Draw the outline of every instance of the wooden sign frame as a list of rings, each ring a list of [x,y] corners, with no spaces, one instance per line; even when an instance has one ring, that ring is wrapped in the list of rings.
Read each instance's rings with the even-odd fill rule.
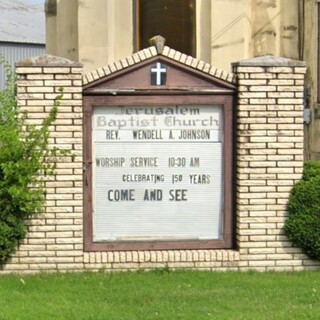
[[[84,179],[85,183],[84,198],[84,251],[111,251],[144,250],[203,249],[232,248],[234,244],[234,188],[233,184],[234,178],[234,125],[235,121],[234,102],[235,87],[231,84],[202,73],[189,67],[162,57],[156,57],[147,61],[139,63],[121,72],[117,72],[84,87]],[[93,163],[92,154],[92,117],[94,108],[98,106],[151,106],[186,105],[216,105],[221,106],[223,114],[223,190],[223,238],[215,240],[199,240],[149,241],[123,241],[117,242],[107,241],[95,242],[93,236],[93,190],[92,167]],[[159,60],[167,66],[167,82],[165,86],[152,86],[149,81],[150,66]]]

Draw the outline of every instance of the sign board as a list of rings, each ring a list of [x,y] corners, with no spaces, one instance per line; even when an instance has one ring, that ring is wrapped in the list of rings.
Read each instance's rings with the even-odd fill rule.
[[[121,105],[107,106],[102,105],[93,107],[92,124],[92,157],[93,183],[92,188],[93,200],[93,241],[101,242],[108,241],[144,241],[221,239],[223,230],[223,131],[223,108],[218,105],[125,106]]]

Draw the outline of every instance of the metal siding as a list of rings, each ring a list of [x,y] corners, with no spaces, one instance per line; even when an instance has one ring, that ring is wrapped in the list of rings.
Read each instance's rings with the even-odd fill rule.
[[[32,57],[44,55],[45,53],[45,45],[18,44],[14,43],[0,43],[0,55],[4,56],[4,57],[9,64],[14,68],[15,63]],[[6,79],[4,69],[0,64],[0,90],[4,89],[4,84]]]
[[[0,42],[9,42],[25,44],[45,44],[45,15],[43,2],[39,0],[38,4],[26,3],[29,1],[7,0],[0,0],[0,10],[1,14],[0,25]]]

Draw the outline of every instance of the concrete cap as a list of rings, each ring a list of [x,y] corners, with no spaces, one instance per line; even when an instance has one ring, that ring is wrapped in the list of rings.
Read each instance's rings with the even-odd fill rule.
[[[158,54],[162,54],[165,44],[166,39],[160,35],[158,35],[149,39],[149,42],[151,46],[155,46]]]
[[[74,62],[68,59],[61,57],[54,56],[49,54],[44,54],[46,55],[34,57],[16,63],[17,68],[18,67],[22,67],[31,66],[29,67],[36,66],[52,66],[54,67],[63,66],[82,67],[82,63]]]
[[[269,55],[264,55],[266,56],[262,56],[244,60],[237,62],[232,63],[232,66],[235,67],[239,66],[246,67],[275,67],[273,66],[280,67],[306,67],[306,63],[304,61],[294,60],[286,58]]]

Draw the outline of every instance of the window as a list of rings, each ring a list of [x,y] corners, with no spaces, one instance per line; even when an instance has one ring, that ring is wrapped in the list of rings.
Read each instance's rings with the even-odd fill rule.
[[[137,51],[150,46],[149,39],[156,35],[162,35],[166,40],[166,45],[174,49],[192,56],[196,56],[196,44],[195,29],[196,25],[195,16],[195,0],[136,0],[136,33]]]

